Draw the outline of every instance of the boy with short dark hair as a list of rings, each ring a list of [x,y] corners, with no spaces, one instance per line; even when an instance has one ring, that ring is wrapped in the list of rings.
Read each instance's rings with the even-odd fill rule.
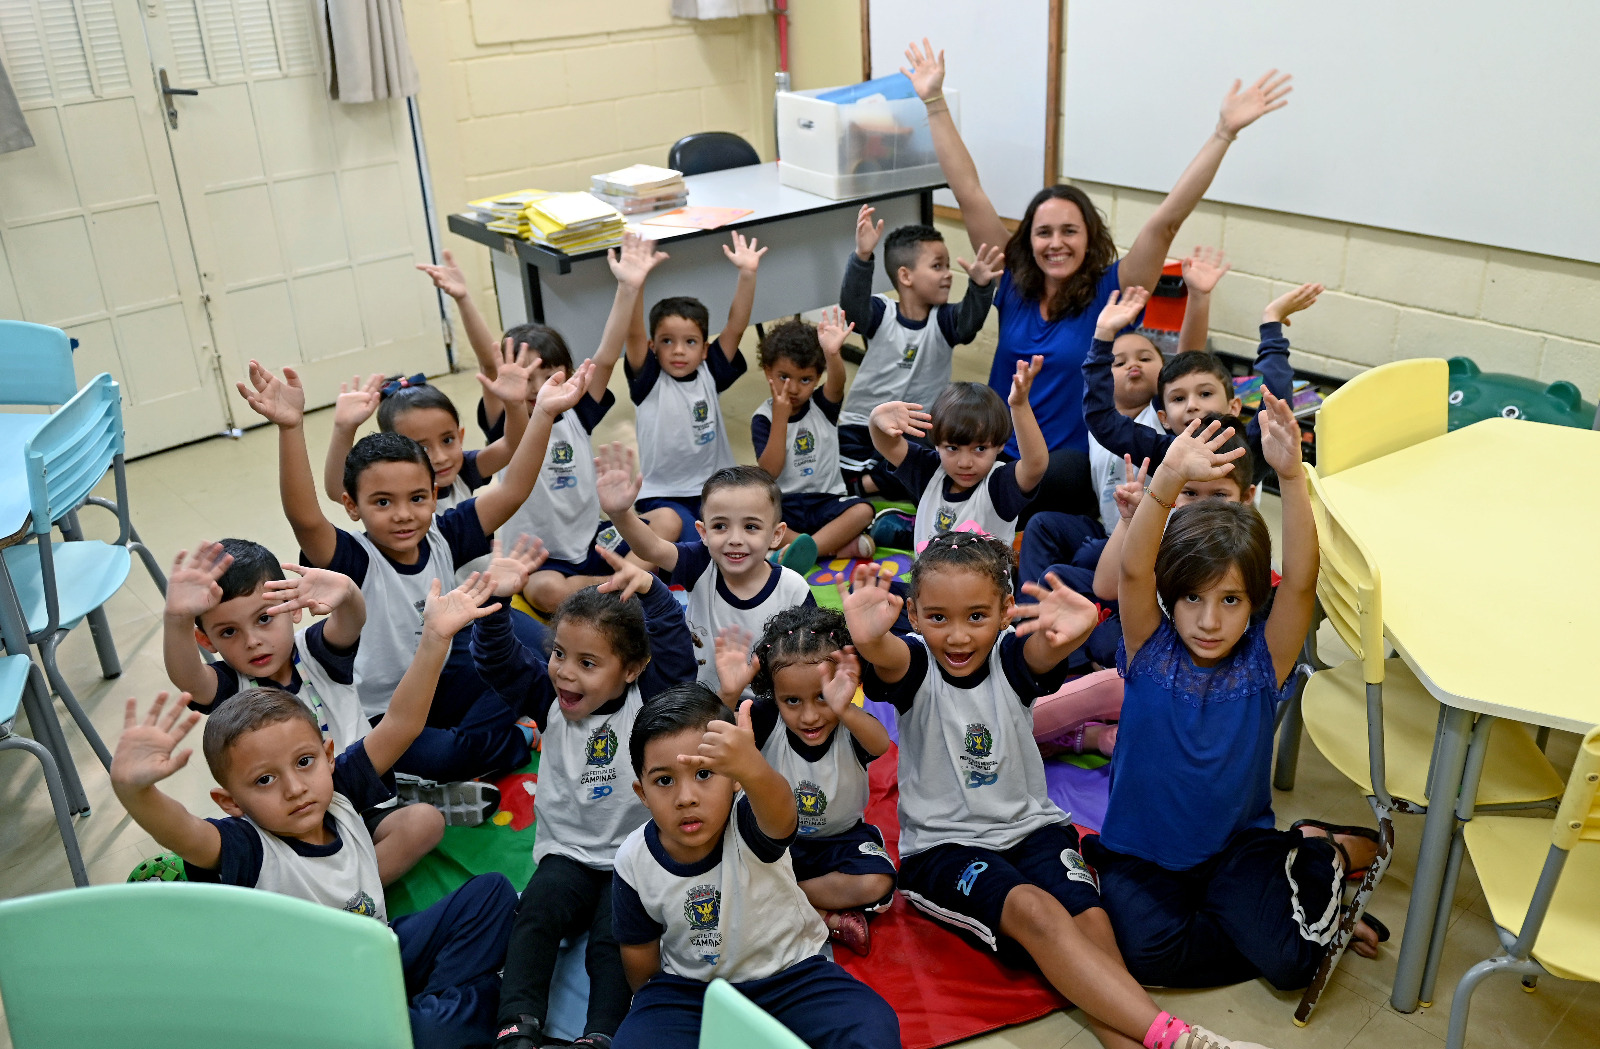
[[[297,698],[278,688],[249,688],[228,700],[206,723],[203,742],[205,758],[218,785],[210,794],[229,817],[202,820],[156,786],[186,764],[193,750],[174,751],[201,716],[183,711],[188,695],[166,710],[168,693],[160,693],[141,723],[136,699],[129,699],[110,774],[115,794],[138,825],[183,859],[190,880],[258,888],[388,921],[376,850],[359,813],[394,796],[382,779],[425,725],[436,683],[456,633],[500,606],[480,607],[495,587],[491,575],[474,576],[463,586],[444,594],[435,580],[423,611],[423,636],[382,722],[341,753],[322,736],[316,718]],[[499,976],[517,896],[506,877],[495,873],[478,876],[427,910],[394,921],[405,972],[413,1034],[417,1046],[460,1047],[491,1042]]]
[[[748,365],[738,345],[750,320],[760,259],[768,251],[734,231],[731,246],[723,245],[723,252],[740,274],[725,326],[713,344],[709,342],[709,312],[698,299],[671,296],[656,303],[650,310],[647,342],[636,330],[627,339],[625,373],[636,412],[636,429],[644,480],[637,509],[641,513],[670,508],[682,521],[680,537],[690,535],[700,514],[699,493],[704,480],[718,470],[735,465],[718,397],[744,374]]]
[[[866,342],[866,352],[839,415],[840,453],[845,471],[863,493],[879,493],[888,498],[914,500],[875,449],[869,433],[870,414],[876,405],[892,401],[912,402],[926,408],[950,381],[953,347],[970,343],[983,326],[993,301],[994,279],[1004,266],[1001,245],[979,245],[974,263],[956,260],[971,278],[960,306],[950,306],[950,254],[941,233],[931,226],[913,225],[896,228],[884,240],[884,267],[898,299],[872,294],[872,257],[885,223],[873,223],[874,208],[867,204],[858,213],[855,251],[847,260],[839,302],[847,318]]]
[[[694,682],[662,692],[637,715],[629,741],[638,794],[650,811],[652,820],[629,835],[617,853],[613,884],[613,916],[625,970],[635,993],[629,1013],[613,1039],[614,1048],[693,1049],[698,1043],[703,998],[708,982],[722,977],[812,1047],[899,1047],[898,1019],[883,998],[820,954],[829,932],[795,880],[789,849],[799,826],[792,789],[755,747],[749,700],[743,704],[734,723],[714,691]]]

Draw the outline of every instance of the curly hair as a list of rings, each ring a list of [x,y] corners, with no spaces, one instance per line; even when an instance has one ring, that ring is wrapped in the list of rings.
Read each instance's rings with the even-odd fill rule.
[[[799,320],[789,320],[767,329],[758,349],[758,362],[763,371],[772,368],[781,360],[788,360],[799,368],[812,368],[820,374],[826,369],[826,358],[820,343],[815,325]]]
[[[1002,598],[1012,592],[1014,555],[1010,546],[994,537],[983,533],[964,531],[951,531],[939,534],[930,540],[913,563],[909,588],[910,600],[916,600],[922,582],[929,573],[943,569],[962,569],[988,576]]]
[[[1110,229],[1103,216],[1086,192],[1073,185],[1057,185],[1043,188],[1031,200],[1018,227],[1005,247],[1006,268],[1022,298],[1033,303],[1044,299],[1046,284],[1045,275],[1034,256],[1031,237],[1037,209],[1047,200],[1065,200],[1077,206],[1082,215],[1088,241],[1087,250],[1080,266],[1058,289],[1046,307],[1050,321],[1081,313],[1093,304],[1098,283],[1117,256]]]
[[[559,604],[549,620],[548,637],[553,645],[559,626],[568,621],[588,624],[606,637],[616,655],[627,669],[642,668],[652,657],[644,616],[640,602],[636,600],[621,601],[615,593],[600,592],[596,586],[589,586],[570,595]]]
[[[752,686],[755,695],[771,699],[775,694],[774,674],[783,667],[804,662],[819,662],[852,643],[844,615],[839,611],[818,606],[793,606],[777,613],[767,620],[761,637],[752,648],[752,655],[760,659]]]

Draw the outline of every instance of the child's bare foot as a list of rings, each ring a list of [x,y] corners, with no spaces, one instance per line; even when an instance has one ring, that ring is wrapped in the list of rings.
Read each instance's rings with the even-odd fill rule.
[[[1364,871],[1375,861],[1378,851],[1377,831],[1362,827],[1344,827],[1311,820],[1300,820],[1291,825],[1291,830],[1297,830],[1305,837],[1330,837],[1345,858],[1347,876]]]
[[[1362,920],[1356,923],[1348,949],[1365,958],[1377,958],[1379,946],[1383,939],[1377,929],[1369,923],[1364,915]]]

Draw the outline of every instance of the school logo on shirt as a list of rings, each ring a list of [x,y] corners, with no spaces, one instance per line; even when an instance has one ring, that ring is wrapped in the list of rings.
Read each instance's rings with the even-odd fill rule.
[[[351,913],[374,918],[378,918],[378,909],[372,897],[363,890],[358,889],[356,893],[345,902],[342,908]]]
[[[937,511],[935,521],[935,528],[939,533],[948,531],[955,525],[956,515],[952,508],[941,506]]]
[[[615,756],[618,748],[618,737],[608,723],[596,729],[589,737],[586,744],[586,764],[592,766],[605,766],[610,764]]]
[[[809,430],[802,429],[797,434],[793,443],[793,450],[796,455],[812,454],[816,449],[816,440],[814,434]]]
[[[720,890],[716,885],[704,884],[691,888],[688,892],[684,908],[685,917],[692,929],[701,930],[714,929],[717,925],[720,913]]]
[[[614,552],[621,543],[621,537],[615,527],[609,526],[599,532],[595,540],[596,545]]]
[[[993,746],[993,735],[986,725],[979,723],[966,725],[964,744],[967,753],[976,758],[987,758],[991,755]]]
[[[815,834],[826,822],[825,817],[828,801],[825,793],[820,785],[808,780],[801,780],[794,789],[799,823],[798,831],[802,835]]]
[[[550,463],[560,466],[572,465],[574,458],[574,453],[571,443],[564,441],[557,441],[550,450]]]
[[[703,423],[707,421],[709,417],[708,401],[701,399],[694,402],[691,410],[693,421],[697,423]]]
[[[910,345],[903,350],[901,362],[902,366],[908,366],[914,363],[918,352],[918,347],[915,345]]]

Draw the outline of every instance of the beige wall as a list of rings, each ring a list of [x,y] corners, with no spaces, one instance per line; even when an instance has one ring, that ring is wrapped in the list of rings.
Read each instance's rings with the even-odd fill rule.
[[[531,187],[559,190],[587,189],[590,175],[637,162],[664,164],[670,144],[691,131],[724,130],[743,134],[765,158],[773,157],[771,94],[776,61],[775,31],[770,16],[698,22],[671,19],[667,0],[403,0],[408,29],[423,84],[418,99],[440,221],[469,200]],[[444,231],[444,245],[456,254],[486,315],[496,316],[487,250]]]
[[[790,57],[791,87],[796,90],[816,89],[856,83],[862,79],[862,43],[860,29],[863,0],[790,0]]]

